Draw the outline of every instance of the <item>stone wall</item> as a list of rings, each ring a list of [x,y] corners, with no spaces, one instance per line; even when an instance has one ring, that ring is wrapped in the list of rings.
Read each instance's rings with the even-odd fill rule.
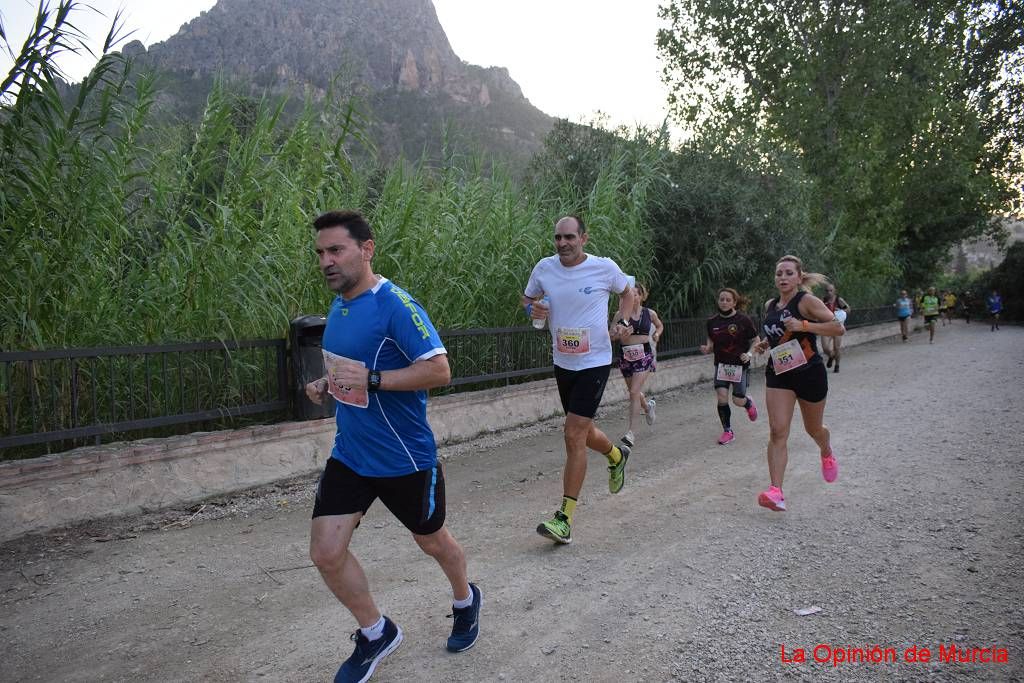
[[[304,421],[159,439],[147,439],[77,449],[70,452],[25,460],[0,462],[0,541],[89,519],[130,514],[186,504],[304,474],[312,475],[323,467],[334,437],[334,419]],[[561,409],[552,378],[509,387],[435,398],[428,403],[429,419],[439,443],[463,441],[484,433],[502,430],[559,415]],[[660,362],[646,389],[653,393],[712,379],[712,365],[707,357],[685,357]],[[843,339],[846,347],[898,336],[896,322],[850,330]],[[605,393],[605,403],[616,403],[627,399],[624,384],[615,372]]]

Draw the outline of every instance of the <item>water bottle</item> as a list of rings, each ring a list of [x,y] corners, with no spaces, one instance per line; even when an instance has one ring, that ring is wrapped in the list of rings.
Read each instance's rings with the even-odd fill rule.
[[[534,328],[540,330],[544,328],[546,323],[546,319],[537,319],[532,319],[532,324]],[[550,298],[546,295],[539,301],[546,306],[550,305]]]

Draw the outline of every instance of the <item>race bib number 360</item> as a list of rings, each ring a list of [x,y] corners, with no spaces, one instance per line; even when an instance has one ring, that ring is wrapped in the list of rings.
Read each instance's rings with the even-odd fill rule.
[[[556,342],[557,350],[562,353],[573,354],[580,354],[589,352],[590,348],[589,333],[589,328],[558,328],[556,335]]]
[[[784,373],[807,364],[807,360],[801,347],[797,340],[793,339],[785,343],[777,346],[771,350],[771,354],[773,370],[776,375]]]

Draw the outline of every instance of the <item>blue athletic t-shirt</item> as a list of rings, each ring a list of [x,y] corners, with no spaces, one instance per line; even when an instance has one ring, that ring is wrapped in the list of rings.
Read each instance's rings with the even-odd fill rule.
[[[897,315],[901,318],[910,316],[912,312],[912,303],[910,299],[905,297],[897,299]]]
[[[373,288],[348,301],[336,296],[328,315],[322,345],[328,351],[366,364],[368,369],[387,370],[399,369],[446,352],[437,332],[423,309],[408,293],[385,278],[381,278]],[[338,429],[332,455],[360,475],[372,477],[397,477],[432,468],[436,463],[436,443],[426,415],[427,391],[379,391],[369,394],[369,406],[365,409],[337,402],[336,418]]]

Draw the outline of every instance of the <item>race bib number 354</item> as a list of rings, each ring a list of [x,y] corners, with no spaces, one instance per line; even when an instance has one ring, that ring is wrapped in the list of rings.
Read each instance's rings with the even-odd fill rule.
[[[556,346],[558,351],[562,353],[573,354],[580,354],[589,352],[590,348],[589,335],[589,328],[558,328],[556,335]]]
[[[637,344],[633,345],[626,345],[622,346],[622,353],[623,357],[626,361],[633,362],[643,361],[645,354],[644,344]]]

